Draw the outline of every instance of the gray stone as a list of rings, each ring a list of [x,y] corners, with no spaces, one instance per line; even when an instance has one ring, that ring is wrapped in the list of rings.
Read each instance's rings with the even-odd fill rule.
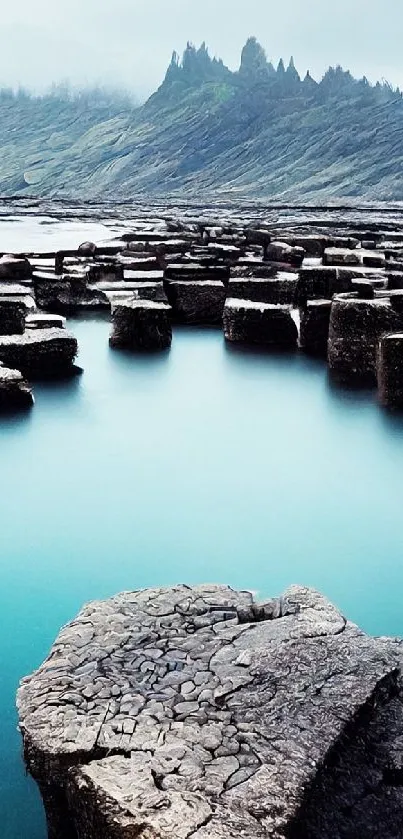
[[[32,391],[27,382],[23,377],[20,371],[7,368],[0,365],[0,412],[15,410],[23,410],[32,406],[34,402]]]
[[[78,350],[77,339],[64,329],[51,328],[47,329],[26,330],[24,335],[0,336],[0,361],[6,366],[14,368],[22,372],[37,376],[55,376],[70,372]]]
[[[280,347],[295,347],[298,339],[298,330],[288,307],[254,302],[232,298],[227,300],[224,309],[224,334],[227,341],[268,345]]]
[[[271,605],[269,619],[262,619],[266,606],[255,603],[249,592],[236,592],[224,586],[174,587],[126,593],[106,601],[87,604],[76,619],[62,630],[48,658],[34,674],[22,681],[18,694],[18,707],[26,764],[39,784],[47,814],[50,839],[122,839],[136,835],[157,839],[176,837],[200,839],[329,839],[359,836],[395,839],[403,817],[403,787],[399,768],[403,760],[402,645],[394,640],[370,638],[346,620],[324,597],[309,589],[293,587]],[[198,712],[199,701],[185,702],[178,684],[174,715],[170,702],[154,700],[155,688],[149,688],[133,664],[133,651],[146,661],[148,647],[155,651],[156,638],[163,643],[163,660],[168,652],[184,653],[184,685],[197,684],[203,671],[209,699]],[[190,632],[194,619],[210,616],[210,622],[201,631],[210,653],[201,672],[198,632]],[[225,612],[231,613],[237,633],[229,641],[227,622],[220,619]],[[157,677],[159,695],[164,696],[168,674]],[[142,685],[142,704],[137,703],[134,685]],[[101,674],[109,690],[98,690]],[[119,690],[122,698],[108,698]]]
[[[164,303],[144,300],[127,300],[112,305],[112,330],[110,338],[110,343],[112,347],[136,350],[151,350],[168,348],[171,344],[172,338],[171,315],[171,308]]]

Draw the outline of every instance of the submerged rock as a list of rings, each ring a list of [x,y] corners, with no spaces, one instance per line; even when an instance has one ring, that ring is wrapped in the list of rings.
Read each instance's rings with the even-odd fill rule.
[[[122,839],[132,837],[195,839],[338,839],[356,836],[393,839],[403,819],[403,789],[400,768],[403,760],[402,647],[393,640],[370,638],[349,622],[324,597],[309,589],[293,586],[280,598],[258,603],[249,592],[238,592],[224,586],[176,587],[126,593],[103,602],[90,603],[61,632],[44,664],[21,684],[17,699],[26,765],[39,784],[47,814],[50,839]]]
[[[163,349],[170,347],[172,340],[171,307],[165,303],[153,301],[132,299],[112,304],[112,332],[110,338],[110,346],[118,348],[145,350]]]
[[[29,329],[22,335],[0,336],[0,361],[6,366],[37,376],[55,376],[69,372],[73,365],[78,350],[77,339],[64,329],[49,328],[47,329]]]
[[[298,339],[298,332],[297,327],[291,315],[290,307],[230,298],[225,303],[223,320],[225,339],[231,342],[241,342],[271,345],[281,347],[295,347]]]
[[[7,368],[0,364],[0,412],[15,410],[23,410],[30,407],[34,404],[34,399],[31,388],[19,370]]]

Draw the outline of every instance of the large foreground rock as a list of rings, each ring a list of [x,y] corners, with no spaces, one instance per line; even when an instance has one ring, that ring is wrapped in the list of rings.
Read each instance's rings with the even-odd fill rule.
[[[239,342],[252,343],[282,347],[295,347],[298,339],[298,331],[288,306],[274,305],[232,298],[225,302],[223,322],[225,339],[231,342]]]
[[[39,376],[43,375],[50,376],[68,373],[72,367],[78,350],[77,339],[65,329],[55,328],[46,328],[44,329],[29,329],[22,335],[0,336],[0,360],[5,366],[19,370],[24,373]]]
[[[224,586],[176,587],[123,594],[104,602],[90,603],[60,634],[43,666],[21,684],[17,699],[26,765],[39,784],[46,807],[50,839],[173,839],[357,839],[397,839],[403,823],[403,726],[400,643],[371,639],[347,621],[325,598],[311,590],[293,586],[282,597],[258,604],[249,592],[237,592]]]
[[[151,350],[168,348],[172,341],[171,307],[165,303],[153,301],[132,299],[112,304],[112,330],[110,338],[111,347],[139,350]]]

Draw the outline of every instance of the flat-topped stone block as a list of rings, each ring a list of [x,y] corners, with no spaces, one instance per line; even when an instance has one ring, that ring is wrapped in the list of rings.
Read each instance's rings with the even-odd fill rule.
[[[388,298],[380,297],[370,300],[345,295],[337,297],[333,300],[330,317],[328,351],[328,361],[329,367],[333,374],[343,380],[353,379],[375,381],[376,375],[376,355],[379,342],[383,334],[398,330],[403,327],[403,313],[395,310]]]
[[[111,347],[137,350],[151,350],[168,348],[172,343],[171,307],[165,303],[153,301],[132,299],[112,303],[112,330],[110,338]]]
[[[221,323],[226,295],[226,288],[220,280],[185,281],[166,279],[163,283],[169,304],[171,305],[174,319],[179,323],[196,324],[216,324]]]
[[[306,307],[301,311],[300,326],[300,346],[306,353],[326,358],[329,330],[330,317],[332,302],[329,300],[315,300],[308,301]]]
[[[356,807],[363,797],[376,790],[376,827],[383,839],[392,839],[403,816],[403,792],[400,782],[395,783],[392,809],[389,778],[398,777],[402,759],[401,645],[387,639],[371,639],[346,620],[324,597],[309,589],[293,586],[280,597],[258,603],[251,594],[213,585],[136,591],[85,606],[76,619],[62,630],[43,666],[20,684],[18,708],[26,765],[39,784],[48,816],[49,839],[120,839],[143,836],[152,839],[236,839],[333,838],[337,836],[374,836],[374,806]]]
[[[167,264],[164,275],[166,279],[195,282],[196,281],[220,281],[225,284],[229,281],[230,275],[230,270],[229,266],[221,265],[204,265],[200,263],[189,263]]]
[[[292,347],[296,346],[298,338],[297,326],[292,318],[289,307],[229,298],[225,303],[223,320],[224,326],[224,334],[227,341],[234,342],[254,343],[281,347]]]
[[[10,298],[4,296],[0,296],[0,335],[12,335],[23,334],[25,327],[25,320],[27,313],[27,307],[25,303],[22,299]]]
[[[34,399],[31,388],[19,370],[10,369],[0,364],[0,412],[7,412],[11,410],[24,410],[31,407],[34,403]]]
[[[234,298],[245,299],[257,302],[261,302],[284,305],[293,305],[295,297],[298,281],[297,275],[292,274],[283,274],[274,278],[262,278],[256,277],[231,279],[228,285],[227,294],[228,298]]]
[[[34,272],[33,283],[36,303],[39,308],[62,314],[71,314],[81,309],[100,308],[109,308],[108,298],[94,287],[89,286],[87,272],[81,272],[58,275],[45,272]]]
[[[378,350],[377,361],[377,374],[378,392],[380,400],[385,406],[403,408],[403,331],[385,335],[381,338]]]
[[[25,329],[36,329],[53,328],[64,329],[66,325],[66,320],[62,315],[42,314],[38,312],[27,315],[25,322]]]
[[[47,329],[26,330],[24,335],[0,336],[0,360],[5,366],[19,370],[24,373],[37,376],[55,376],[69,372],[73,365],[78,349],[77,339],[65,329],[49,328]]]

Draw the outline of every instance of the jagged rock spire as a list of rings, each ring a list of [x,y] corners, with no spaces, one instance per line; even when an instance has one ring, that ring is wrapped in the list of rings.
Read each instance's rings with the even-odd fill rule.
[[[254,76],[260,78],[267,76],[269,72],[269,66],[267,60],[266,53],[255,37],[250,37],[243,48],[241,57],[240,74],[244,76]]]

